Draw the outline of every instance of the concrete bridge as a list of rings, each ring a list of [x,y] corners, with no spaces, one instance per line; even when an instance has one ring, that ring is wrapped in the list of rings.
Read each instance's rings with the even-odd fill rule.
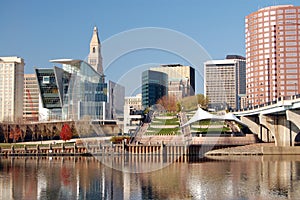
[[[300,95],[295,95],[288,97],[280,98],[276,101],[271,102],[267,104],[261,105],[246,109],[233,112],[236,116],[240,117],[241,121],[249,126],[250,130],[258,135],[259,139],[265,142],[275,142],[275,146],[297,146],[300,142]]]
[[[17,123],[4,122],[0,123],[0,143],[4,142],[8,143],[24,141],[34,141],[51,140],[60,139],[60,133],[64,124],[68,124],[71,130],[73,137],[85,137],[108,136],[118,135],[121,131],[117,124],[110,121],[92,121],[88,120],[84,121],[64,121],[58,120],[60,121],[31,122]]]

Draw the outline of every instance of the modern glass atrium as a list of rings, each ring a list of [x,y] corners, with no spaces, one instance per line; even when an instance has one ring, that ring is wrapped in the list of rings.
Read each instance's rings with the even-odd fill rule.
[[[52,69],[35,69],[41,96],[44,108],[50,109],[59,108],[61,109],[61,115],[63,120],[80,120],[85,118],[95,120],[105,119],[105,104],[107,101],[107,86],[104,75],[95,71],[92,66],[82,60],[63,59],[49,61],[56,64],[62,64],[62,69],[56,66]]]

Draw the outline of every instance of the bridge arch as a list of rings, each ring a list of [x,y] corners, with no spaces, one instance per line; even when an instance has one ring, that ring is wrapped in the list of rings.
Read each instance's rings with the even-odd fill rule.
[[[286,113],[286,117],[289,122],[290,129],[292,142],[293,142],[293,146],[300,146],[300,119],[299,121],[300,115],[300,110],[287,110]]]
[[[275,136],[272,133],[268,128],[268,127],[260,123],[260,120],[259,115],[250,115],[248,116],[242,116],[240,117],[242,122],[248,125],[249,129],[255,134],[257,135],[260,141],[265,142],[274,142],[274,140]]]

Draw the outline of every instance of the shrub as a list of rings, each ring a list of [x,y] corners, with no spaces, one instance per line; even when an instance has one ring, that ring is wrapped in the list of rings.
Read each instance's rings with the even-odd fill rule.
[[[61,139],[65,141],[68,140],[70,140],[72,137],[72,132],[70,126],[68,124],[64,124],[61,131],[60,136]]]

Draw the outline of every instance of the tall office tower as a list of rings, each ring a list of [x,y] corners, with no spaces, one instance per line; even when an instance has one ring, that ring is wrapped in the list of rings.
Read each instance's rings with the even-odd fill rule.
[[[23,120],[26,121],[38,121],[39,119],[39,92],[37,80],[35,74],[24,74],[24,86],[23,113]]]
[[[246,93],[246,62],[244,57],[235,55],[228,55],[225,60],[214,60],[208,61],[204,63],[205,69],[205,75],[204,79],[205,85],[205,94],[208,99],[210,104],[218,106],[219,105],[225,104],[233,109],[240,109],[240,104],[239,99],[242,95]]]
[[[24,66],[25,64],[23,59],[18,57],[0,57],[0,121],[11,121],[18,122],[22,121],[23,117],[23,97],[24,75]]]
[[[195,69],[190,66],[185,66],[178,64],[169,64],[165,65],[162,65],[158,67],[149,68],[151,69],[149,70],[163,72],[167,74],[168,76],[168,95],[170,96],[174,96],[178,99],[180,99],[183,97],[189,96],[193,96],[195,93]]]
[[[88,56],[88,62],[98,73],[103,74],[102,58],[101,51],[101,44],[98,36],[98,32],[97,27],[94,27],[92,38],[90,42],[90,52]]]
[[[247,90],[247,99],[249,106],[257,105],[273,101],[281,97],[293,95],[299,93],[300,63],[299,59],[300,17],[300,6],[286,5],[280,5],[263,8],[247,16],[245,20],[246,48]]]
[[[142,73],[142,105],[146,108],[156,104],[158,99],[168,94],[168,76],[166,73],[155,71],[147,70]]]

